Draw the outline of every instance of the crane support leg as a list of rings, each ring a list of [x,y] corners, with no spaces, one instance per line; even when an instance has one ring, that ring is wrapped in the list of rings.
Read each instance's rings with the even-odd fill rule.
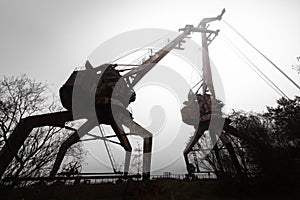
[[[57,173],[60,167],[64,157],[68,149],[69,148],[74,144],[78,142],[82,136],[83,136],[96,126],[94,121],[89,121],[89,120],[83,124],[80,128],[65,140],[62,144],[56,157],[56,159],[52,169],[50,173],[50,177],[54,177]]]
[[[192,150],[192,149],[197,142],[199,141],[200,137],[204,134],[205,130],[205,128],[201,127],[200,126],[194,136],[185,149],[184,152],[183,152],[186,165],[187,169],[189,169],[189,164],[190,164],[188,159],[188,155]]]
[[[225,134],[221,134],[220,139],[222,143],[223,143],[227,150],[236,169],[238,174],[241,178],[243,178],[243,174],[241,166],[235,152],[233,147],[230,141],[226,135]]]
[[[224,131],[229,134],[231,134],[231,135],[236,137],[240,139],[245,139],[245,138],[237,129],[230,125],[225,123],[224,127]]]
[[[20,148],[32,130],[34,128],[44,126],[49,126],[64,127],[65,123],[65,122],[73,120],[73,118],[72,113],[68,111],[63,111],[65,112],[59,112],[46,114],[27,117],[23,119],[21,119],[12,133],[9,138],[5,145],[1,150],[0,155],[0,177],[1,177],[10,163],[18,152]]]
[[[213,131],[208,132],[210,133],[210,137],[211,137],[212,144],[214,144],[213,149],[215,153],[216,159],[219,167],[220,173],[216,171],[216,174],[218,178],[221,174],[225,173],[224,172],[224,168],[221,160],[220,154],[220,150],[218,146],[217,139],[217,133]]]
[[[117,126],[117,124],[114,124],[111,126],[119,140],[121,144],[121,145],[125,150],[126,151],[125,156],[124,173],[124,175],[127,175],[129,171],[130,162],[132,150],[132,148],[128,139],[122,127],[121,126]]]
[[[124,175],[127,176],[129,171],[131,157],[132,151],[125,151],[125,156],[124,171]]]
[[[54,177],[57,173],[59,169],[68,148],[72,146],[74,144],[78,142],[80,138],[77,133],[76,131],[75,133],[74,133],[65,140],[61,146],[57,155],[52,169],[50,173],[50,177]]]
[[[129,125],[130,129],[136,133],[143,138],[144,142],[143,143],[143,180],[149,180],[150,178],[151,161],[152,151],[152,140],[153,138],[151,133],[135,122],[133,120]]]
[[[129,128],[131,132],[135,133],[143,138],[144,141],[143,146],[143,180],[149,180],[150,178],[151,161],[152,149],[152,141],[153,137],[151,133],[138,124],[132,120],[129,116],[120,114],[117,118],[119,122]]]
[[[143,179],[145,180],[149,180],[150,178],[151,161],[152,151],[152,134],[151,137],[144,138],[143,157]],[[145,128],[144,130],[146,130]]]

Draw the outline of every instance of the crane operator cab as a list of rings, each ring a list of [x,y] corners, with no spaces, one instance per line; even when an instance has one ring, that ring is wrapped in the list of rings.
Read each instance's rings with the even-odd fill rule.
[[[116,68],[117,64],[104,64],[97,67],[93,68],[91,64],[87,60],[84,70],[75,70],[70,76],[64,85],[60,89],[60,97],[63,107],[72,112],[72,107],[77,106],[76,110],[82,110],[82,117],[86,117],[90,113],[86,113],[87,106],[94,106],[97,113],[98,120],[104,123],[112,117],[111,108],[112,105],[120,107],[124,111],[128,106],[131,102],[135,101],[136,95],[133,89],[130,89],[122,77],[122,76]],[[80,100],[75,102],[72,98],[79,98]],[[116,86],[119,88],[114,92]],[[91,105],[92,102],[95,105]],[[75,92],[77,94],[72,94]]]
[[[209,121],[212,117],[220,117],[222,114],[222,107],[225,105],[219,100],[214,98],[209,94],[208,93],[202,94],[195,94],[191,91],[190,91],[188,96],[188,100],[183,103],[185,105],[182,109],[181,112],[183,122],[190,125],[197,126],[198,126],[199,122]]]

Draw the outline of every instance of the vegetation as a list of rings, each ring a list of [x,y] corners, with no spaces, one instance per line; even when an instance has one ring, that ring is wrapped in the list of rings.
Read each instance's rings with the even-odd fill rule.
[[[5,77],[0,80],[0,150],[7,142],[7,140],[21,118],[34,115],[58,111],[62,109],[58,106],[57,100],[49,89],[48,85],[31,79],[27,75],[23,75],[16,77]],[[67,138],[70,132],[57,127],[40,127],[34,129],[24,143],[6,171],[3,178],[8,177],[28,177],[47,176],[49,173],[60,145],[65,138]],[[71,157],[69,160],[83,161],[83,152],[82,148],[79,144],[72,146],[67,155],[67,156]],[[17,184],[19,183],[13,182],[9,184]]]
[[[261,181],[266,182],[278,183],[282,181],[292,182],[299,178],[300,172],[300,122],[300,96],[293,99],[280,98],[277,102],[277,107],[267,107],[267,112],[262,114],[241,112],[232,112],[229,117],[232,121],[231,125],[235,127],[243,138],[238,138],[228,135],[234,147],[244,174],[249,178],[254,178]],[[219,149],[217,153],[215,149],[210,152],[201,163],[203,168],[213,170],[231,177],[235,177],[237,173],[228,154],[226,149],[222,148],[220,143],[218,143]],[[221,163],[216,159],[218,152]]]

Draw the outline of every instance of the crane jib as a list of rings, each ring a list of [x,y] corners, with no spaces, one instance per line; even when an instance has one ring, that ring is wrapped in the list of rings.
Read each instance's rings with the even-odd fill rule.
[[[190,34],[190,29],[186,29],[183,33],[178,36],[172,41],[148,59],[142,63],[139,67],[134,69],[123,76],[126,79],[135,75],[135,76],[131,83],[129,83],[129,85],[132,89],[137,83],[137,82],[143,78],[147,73],[148,72],[163,58],[173,49],[185,38]]]

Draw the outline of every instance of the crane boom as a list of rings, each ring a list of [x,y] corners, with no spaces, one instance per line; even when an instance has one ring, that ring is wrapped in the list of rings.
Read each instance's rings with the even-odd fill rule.
[[[179,44],[181,43],[183,39],[187,37],[190,33],[195,32],[201,32],[202,36],[202,52],[203,68],[204,90],[208,87],[214,98],[215,96],[214,87],[213,87],[211,71],[208,52],[208,46],[212,41],[218,34],[219,30],[215,31],[207,29],[207,24],[217,20],[221,20],[224,13],[225,13],[225,9],[223,9],[221,14],[216,17],[208,18],[204,18],[199,24],[197,28],[192,25],[186,25],[185,28],[179,29],[179,31],[184,31],[172,41],[152,56],[142,63],[139,67],[135,68],[124,75],[123,77],[126,81],[131,89],[150,71],[153,67],[173,49]],[[211,40],[210,38],[211,34],[215,36]],[[209,34],[208,36],[205,34]]]
[[[163,58],[173,49],[179,44],[181,43],[183,39],[187,37],[191,32],[191,28],[186,28],[183,33],[182,33],[160,50],[141,64],[138,68],[135,68],[127,73],[123,76],[129,85],[129,87],[133,88],[155,65]],[[130,77],[134,79],[130,80]]]

